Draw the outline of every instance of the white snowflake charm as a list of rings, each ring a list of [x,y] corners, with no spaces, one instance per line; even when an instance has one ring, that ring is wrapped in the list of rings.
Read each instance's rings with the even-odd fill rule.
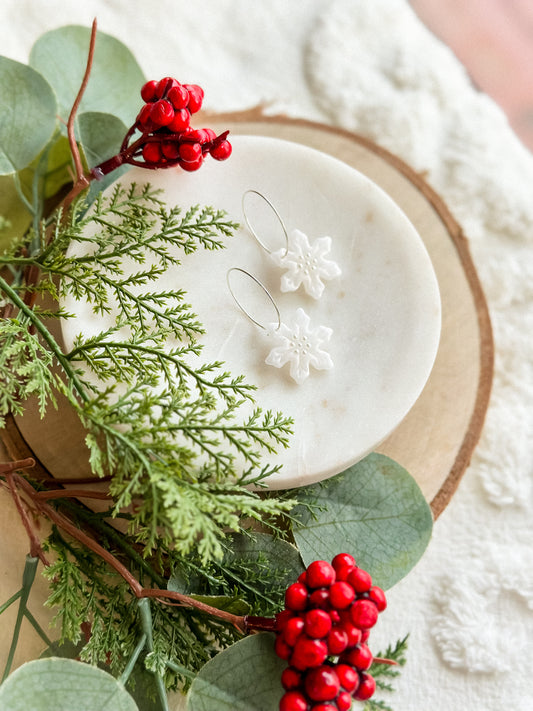
[[[298,308],[291,322],[270,324],[267,330],[268,335],[274,339],[275,344],[264,361],[268,364],[280,368],[290,362],[290,375],[300,385],[309,375],[310,365],[319,370],[329,370],[333,368],[333,362],[328,352],[323,350],[323,346],[330,338],[333,330],[324,326],[319,326],[314,328],[310,326],[310,318],[302,308]]]
[[[327,259],[324,256],[330,252],[332,240],[329,236],[320,237],[311,245],[307,236],[299,230],[295,229],[291,234],[290,245],[270,254],[271,258],[277,266],[287,270],[281,279],[281,292],[295,291],[302,284],[309,295],[316,299],[320,298],[324,290],[325,286],[322,280],[329,280],[341,275],[341,269],[335,261]]]

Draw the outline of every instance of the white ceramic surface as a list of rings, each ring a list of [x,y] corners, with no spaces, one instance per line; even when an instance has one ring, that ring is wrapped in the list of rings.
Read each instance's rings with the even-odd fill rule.
[[[184,288],[192,305],[207,330],[200,362],[223,360],[234,375],[243,373],[248,381],[258,386],[256,401],[264,410],[271,409],[295,417],[294,435],[290,447],[267,460],[283,467],[269,482],[272,488],[292,487],[312,483],[339,473],[371,451],[399,424],[415,402],[427,381],[437,352],[440,330],[440,299],[435,273],[421,238],[398,206],[377,186],[349,166],[325,154],[300,145],[272,138],[239,136],[231,137],[234,150],[230,159],[222,164],[209,159],[196,174],[177,170],[152,172],[133,169],[125,179],[150,183],[163,189],[168,203],[188,207],[194,204],[209,204],[227,211],[242,226],[222,250],[184,256],[180,268],[168,271],[161,282],[162,288]],[[267,334],[242,314],[227,288],[226,273],[232,267],[242,267],[264,283],[277,302],[283,320],[302,305],[314,323],[334,329],[328,346],[335,368],[312,372],[300,386],[290,378],[287,366],[279,370],[264,363],[270,348]],[[302,288],[289,294],[280,292],[281,271],[269,259],[245,226],[241,205],[242,194],[252,188],[268,196],[284,220],[289,231],[296,228],[306,233],[311,241],[328,234],[332,239],[331,258],[341,266],[342,276],[327,282],[321,299],[312,299]],[[79,318],[64,323],[64,336],[68,345],[79,331],[89,333],[103,329],[109,324],[76,303],[66,304]],[[238,291],[244,306],[260,320],[274,320],[263,292],[251,281],[244,280]],[[263,226],[260,212],[254,213],[254,228],[259,233]],[[265,239],[279,237],[272,228],[265,226]]]

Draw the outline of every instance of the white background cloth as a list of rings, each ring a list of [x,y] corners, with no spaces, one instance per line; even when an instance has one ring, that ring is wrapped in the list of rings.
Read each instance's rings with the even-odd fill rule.
[[[206,108],[217,111],[243,109],[265,102],[269,111],[304,117],[358,131],[390,149],[418,170],[427,171],[428,181],[442,196],[466,231],[491,310],[497,350],[493,395],[481,443],[455,497],[436,524],[432,541],[419,566],[389,593],[389,606],[373,636],[374,644],[384,644],[410,632],[408,663],[389,702],[396,711],[448,710],[487,711],[504,708],[522,711],[533,710],[531,671],[533,655],[533,525],[532,509],[533,439],[533,158],[513,135],[503,114],[489,99],[474,89],[456,58],[423,27],[405,0],[202,0],[160,0],[151,3],[132,0],[46,0],[3,0],[0,12],[0,53],[25,62],[33,42],[43,31],[65,24],[89,24],[96,15],[100,29],[118,37],[131,48],[149,79],[173,74],[182,81],[202,84],[206,92]]]

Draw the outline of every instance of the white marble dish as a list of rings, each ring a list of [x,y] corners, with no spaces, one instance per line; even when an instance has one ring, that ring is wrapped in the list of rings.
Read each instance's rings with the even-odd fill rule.
[[[196,174],[177,170],[151,172],[133,169],[123,181],[148,182],[164,190],[167,203],[187,207],[198,203],[224,209],[241,227],[223,250],[183,256],[181,267],[167,272],[161,282],[161,288],[183,288],[207,332],[199,362],[222,360],[234,375],[244,373],[248,382],[258,385],[257,405],[292,416],[295,422],[291,446],[267,460],[283,467],[268,482],[275,489],[299,486],[322,480],[346,469],[376,447],[403,419],[420,394],[430,374],[438,347],[441,318],[439,290],[433,267],[420,236],[398,206],[374,183],[339,160],[305,146],[273,138],[232,136],[233,155],[223,164],[209,159]],[[314,322],[334,330],[327,345],[334,367],[328,370],[315,370],[299,385],[290,377],[288,364],[280,369],[264,364],[271,347],[266,332],[251,322],[237,306],[227,286],[226,275],[231,266],[244,269],[263,283],[274,297],[283,321],[302,307]],[[324,236],[332,237],[331,251],[327,256],[339,264],[342,274],[326,282],[322,297],[314,300],[303,288],[284,294],[280,289],[281,269],[275,266],[248,230],[243,219],[241,201],[245,190],[256,190],[267,196],[284,220],[288,230],[299,229],[312,241]],[[69,301],[65,306],[78,317],[63,323],[63,335],[68,348],[77,332],[92,333],[110,326],[81,304]],[[273,321],[276,316],[260,288],[244,279],[238,294],[246,309],[260,321]],[[282,236],[265,209],[254,213],[254,229],[273,241],[272,248],[280,247]]]

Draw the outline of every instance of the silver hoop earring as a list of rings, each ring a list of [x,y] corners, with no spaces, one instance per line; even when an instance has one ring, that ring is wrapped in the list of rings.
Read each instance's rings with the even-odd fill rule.
[[[279,368],[288,363],[291,377],[300,385],[309,375],[311,366],[318,370],[329,370],[333,368],[333,362],[329,353],[323,349],[324,344],[330,340],[333,330],[321,325],[312,328],[310,318],[303,308],[299,307],[291,318],[283,323],[279,309],[267,288],[254,276],[240,267],[233,267],[228,270],[226,278],[229,290],[235,302],[244,315],[257,326],[264,330],[273,345],[265,360],[266,364]],[[236,296],[230,277],[231,273],[240,273],[250,278],[254,283],[260,287],[273,306],[277,315],[277,321],[265,325],[252,316]]]
[[[292,230],[290,238],[283,220],[270,200],[257,190],[248,190],[243,194],[242,203],[243,214],[245,222],[252,235],[274,263],[286,271],[281,278],[280,288],[282,292],[296,291],[302,284],[307,293],[316,299],[321,297],[325,287],[323,280],[329,280],[340,276],[341,270],[336,262],[325,257],[331,251],[332,241],[330,236],[318,237],[311,245],[306,234],[297,229]],[[246,198],[250,195],[257,195],[271,208],[280,224],[285,238],[285,245],[274,251],[259,237],[250,220],[245,206]]]

